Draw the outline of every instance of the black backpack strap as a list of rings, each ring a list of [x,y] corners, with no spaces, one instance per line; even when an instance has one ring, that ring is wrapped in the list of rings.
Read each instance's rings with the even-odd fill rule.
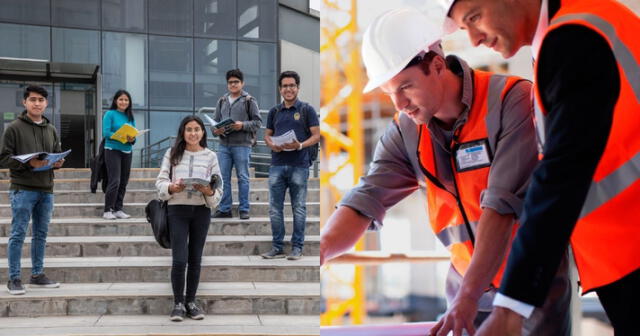
[[[253,120],[252,118],[251,111],[251,107],[250,105],[253,98],[251,95],[248,95],[246,96],[245,97],[246,111],[248,118],[247,120],[249,121]]]

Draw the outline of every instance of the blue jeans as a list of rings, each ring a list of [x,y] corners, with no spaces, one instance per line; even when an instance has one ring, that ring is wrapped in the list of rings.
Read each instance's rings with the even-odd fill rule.
[[[32,275],[37,275],[43,273],[43,264],[48,228],[53,209],[54,199],[54,195],[51,193],[35,191],[15,190],[11,190],[9,195],[12,209],[12,216],[11,231],[8,245],[9,279],[13,279],[20,278],[22,249],[28,226],[30,219],[32,219],[32,238],[31,245]]]
[[[283,212],[286,189],[289,188],[291,203],[293,211],[293,224],[292,247],[303,249],[306,220],[306,205],[307,183],[309,175],[309,169],[300,167],[288,166],[271,166],[269,172],[270,209],[269,210],[272,232],[272,243],[273,247],[279,250],[283,250],[283,241],[285,233],[284,216]]]
[[[223,195],[218,210],[224,212],[231,212],[232,200],[231,175],[232,167],[235,166],[238,180],[239,200],[239,212],[249,212],[250,208],[249,201],[249,190],[250,186],[249,175],[249,163],[251,147],[241,146],[231,146],[219,145],[217,155],[221,171],[223,182]]]

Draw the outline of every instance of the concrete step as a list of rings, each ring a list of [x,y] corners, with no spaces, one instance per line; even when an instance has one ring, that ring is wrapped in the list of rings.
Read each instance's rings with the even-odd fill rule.
[[[55,203],[104,203],[104,193],[100,190],[95,194],[88,191],[66,190],[55,190]],[[157,190],[128,189],[125,195],[124,203],[137,203],[146,202],[157,197]],[[249,196],[250,202],[269,202],[269,189],[257,189],[250,189]],[[320,189],[307,189],[307,202],[318,202],[320,198]],[[8,204],[8,197],[9,191],[0,191],[0,202]],[[232,196],[233,200],[239,200],[237,188],[232,188]],[[290,204],[290,198],[288,192],[285,199],[285,204]]]
[[[11,295],[4,291],[0,292],[0,316],[7,317],[58,316],[73,315],[168,315],[174,302],[170,283],[82,283],[72,284],[64,283],[58,288],[27,288],[27,294],[17,296]],[[203,282],[198,285],[197,299],[207,314],[271,314],[308,315],[320,313],[320,283],[231,282],[227,283]]]
[[[104,210],[104,203],[55,203],[52,217],[102,217]],[[142,203],[124,203],[124,211],[128,214],[135,217],[141,217],[145,216],[144,209],[148,202]],[[269,202],[253,202],[251,205],[250,214],[253,216],[268,216],[269,212]],[[320,202],[307,202],[306,207],[308,216],[320,216]],[[8,218],[12,216],[11,208],[9,204],[0,204],[0,217]],[[292,211],[291,206],[285,206],[284,211],[284,216],[292,216]],[[233,214],[237,214],[237,202],[232,207]]]
[[[171,257],[86,257],[64,258],[45,258],[45,273],[52,279],[65,283],[93,283],[116,282],[120,283],[135,282],[170,282]],[[205,282],[258,281],[303,282],[319,282],[319,256],[306,256],[299,260],[293,261],[284,259],[266,260],[258,256],[203,256],[201,264],[201,281]],[[0,279],[8,279],[8,260],[3,257],[0,261]],[[30,259],[22,259],[22,271],[24,282],[27,282],[31,264]]]
[[[49,227],[48,237],[59,236],[149,236],[153,234],[150,225],[145,218],[139,218],[133,217],[129,219],[107,220],[96,217],[89,218],[52,218]],[[271,235],[271,226],[269,217],[252,217],[248,220],[241,220],[237,217],[231,218],[212,219],[208,234],[215,235]],[[305,235],[319,235],[319,217],[307,217]],[[11,224],[11,218],[1,218],[0,223],[0,236],[9,237]],[[292,217],[285,217],[285,228],[287,233],[292,233]],[[29,225],[28,235],[31,235],[31,225]]]
[[[180,323],[169,321],[167,312],[159,315],[102,315],[84,316],[6,317],[2,319],[3,325],[0,331],[0,336],[25,336],[40,335],[44,336],[93,335],[125,335],[129,336],[168,335],[197,335],[201,336],[240,335],[259,335],[276,336],[293,335],[304,336],[319,335],[319,315],[264,315],[260,314],[240,315],[229,315],[209,314],[202,320],[198,321],[187,319]]]
[[[90,191],[90,179],[86,178],[82,179],[56,179],[54,182],[54,191],[61,190]],[[138,189],[155,190],[156,177],[153,178],[134,178],[130,179],[127,188],[130,189]],[[252,178],[250,181],[250,188],[263,189],[268,189],[268,178]],[[319,178],[310,178],[308,182],[308,188],[315,189],[319,188]],[[0,179],[0,191],[4,191],[9,190],[10,182],[8,179]],[[232,180],[232,187],[237,189],[237,182],[234,177]],[[99,191],[101,187],[102,186],[98,186]]]
[[[158,245],[152,236],[102,236],[92,237],[72,236],[70,237],[48,237],[45,255],[49,257],[99,257],[134,256],[171,256],[171,249],[165,249]],[[204,249],[203,255],[222,256],[258,255],[271,249],[272,236],[257,236],[208,236]],[[305,236],[304,255],[319,256],[319,236]],[[0,237],[0,258],[7,258],[8,237]],[[24,258],[30,257],[31,239],[26,239],[21,253]],[[288,236],[285,239],[285,250],[291,250],[290,241],[292,237]]]

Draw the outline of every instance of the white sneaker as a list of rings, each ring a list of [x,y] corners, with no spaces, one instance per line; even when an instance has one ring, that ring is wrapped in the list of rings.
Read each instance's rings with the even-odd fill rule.
[[[109,211],[108,212],[104,212],[103,217],[104,219],[115,220],[117,218],[114,214],[113,212]]]
[[[131,216],[125,213],[121,210],[118,211],[114,213],[114,214],[116,218],[122,219],[126,219],[131,217]]]

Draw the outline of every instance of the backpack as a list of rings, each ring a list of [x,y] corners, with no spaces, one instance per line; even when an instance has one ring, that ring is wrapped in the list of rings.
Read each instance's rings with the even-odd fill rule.
[[[245,98],[245,105],[246,103],[245,109],[248,117],[247,121],[251,121],[252,119],[251,112],[251,103],[254,99],[251,95],[247,95]],[[256,133],[254,130],[251,134],[252,143],[252,147],[255,147],[257,143],[257,138]],[[218,103],[218,111],[221,111],[222,103],[225,96],[223,96],[219,98]]]
[[[308,137],[311,137],[311,133],[310,128],[308,125],[308,116],[309,104],[303,102],[303,105],[301,109],[301,113],[305,124],[305,130]],[[312,165],[314,161],[316,161],[318,157],[319,153],[319,142],[305,149],[308,151],[310,164]],[[275,118],[275,114],[281,111],[283,105],[280,103],[277,107],[273,117]]]

